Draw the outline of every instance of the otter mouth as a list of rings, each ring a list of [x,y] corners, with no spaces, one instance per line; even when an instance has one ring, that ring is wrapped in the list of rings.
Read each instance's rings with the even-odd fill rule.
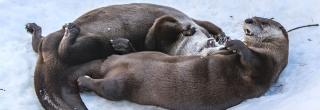
[[[244,29],[245,35],[249,36],[253,36],[255,34],[251,33],[253,32],[248,29]]]

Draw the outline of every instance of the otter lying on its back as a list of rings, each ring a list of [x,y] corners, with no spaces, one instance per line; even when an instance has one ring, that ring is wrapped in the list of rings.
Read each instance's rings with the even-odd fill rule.
[[[210,55],[206,57],[196,56],[170,56],[162,53],[154,52],[142,52],[119,56],[110,56],[106,61],[101,60],[88,63],[88,65],[97,64],[99,69],[89,69],[84,65],[81,69],[88,69],[85,71],[97,75],[103,75],[105,79],[93,79],[88,76],[79,78],[78,81],[79,86],[92,90],[102,97],[111,100],[122,100],[124,99],[141,104],[154,105],[170,109],[179,110],[220,110],[229,108],[247,99],[260,96],[266,92],[273,82],[277,80],[278,76],[287,64],[288,56],[288,36],[286,31],[279,23],[269,19],[255,17],[245,20],[244,29],[246,34],[244,43],[238,40],[232,40],[227,42],[225,46],[231,51],[237,51],[234,53]]]

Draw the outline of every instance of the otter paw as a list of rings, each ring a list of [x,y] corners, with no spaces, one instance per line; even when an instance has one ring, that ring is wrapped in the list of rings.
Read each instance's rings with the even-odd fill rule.
[[[231,40],[229,36],[224,36],[219,34],[218,37],[218,41],[217,41],[219,45],[222,45]]]
[[[196,32],[196,28],[190,25],[187,26],[183,29],[182,34],[185,36],[191,36]]]
[[[64,29],[66,33],[72,33],[76,34],[80,33],[80,28],[74,23],[68,23],[64,25],[63,24],[63,29]]]
[[[26,31],[32,34],[32,33],[36,32],[41,31],[41,27],[39,26],[35,23],[27,23],[25,26]]]
[[[111,43],[113,48],[114,48],[114,50],[124,54],[127,53],[131,52],[133,51],[131,47],[131,44],[129,40],[124,38],[120,38],[116,39],[110,40]]]
[[[241,51],[241,48],[242,50],[245,46],[246,47],[244,43],[242,41],[238,40],[230,40],[226,42],[225,46],[228,50],[237,51],[235,52],[240,51]]]
[[[81,76],[83,77],[79,77],[77,81],[78,83],[78,85],[80,92],[89,91],[90,91],[88,88],[89,85],[88,82],[89,84],[92,78],[88,76]]]

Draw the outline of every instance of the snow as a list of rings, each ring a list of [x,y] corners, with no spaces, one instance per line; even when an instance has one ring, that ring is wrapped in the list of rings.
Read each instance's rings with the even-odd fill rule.
[[[79,16],[88,11],[98,7],[116,4],[139,2],[146,2],[170,6],[182,11],[192,17],[213,22],[219,26],[230,36],[241,39],[242,33],[242,23],[245,18],[256,16],[271,18],[272,17],[288,29],[298,26],[307,24],[320,23],[320,0],[203,0],[199,1],[193,0],[156,0],[152,1],[144,0],[84,0],[80,1],[72,0],[56,0],[52,1],[28,0],[0,0],[0,44],[0,110],[16,110],[20,109],[31,110],[37,110],[42,109],[35,95],[33,84],[33,73],[37,55],[32,51],[31,44],[31,35],[27,34],[24,29],[24,25],[29,22],[35,22],[42,26],[44,35],[59,29],[64,24],[72,21]],[[319,69],[320,27],[313,27],[297,30],[289,33],[290,45],[289,62],[286,68],[282,73],[277,83],[263,96],[248,100],[234,107],[229,110],[305,110],[320,110],[320,73]],[[99,110],[104,109],[119,110],[137,110],[135,109],[146,110],[155,109],[155,107],[139,105],[125,101],[116,102],[103,99],[92,93],[85,93],[81,95],[90,110]]]

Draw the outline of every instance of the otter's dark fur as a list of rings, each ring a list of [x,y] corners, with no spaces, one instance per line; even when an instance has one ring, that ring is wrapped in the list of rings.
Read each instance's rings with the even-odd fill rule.
[[[179,11],[169,7],[149,4],[128,4],[126,5],[117,5],[99,8],[89,12],[76,19],[74,22],[64,26],[64,28],[50,34],[45,37],[41,37],[41,28],[34,23],[27,24],[27,31],[33,34],[32,41],[32,46],[35,52],[39,54],[34,77],[35,90],[39,100],[44,108],[49,110],[56,109],[61,109],[66,110],[75,109],[80,110],[87,109],[81,100],[76,82],[77,78],[84,74],[75,74],[75,71],[79,69],[86,62],[101,58],[105,58],[109,55],[119,53],[113,47],[113,45],[110,40],[121,38],[129,40],[137,51],[147,50],[154,50],[172,54],[180,54],[168,51],[179,50],[179,49],[183,50],[185,46],[181,45],[179,48],[175,48],[179,43],[178,39],[183,38],[187,39],[192,38],[194,33],[200,33],[204,36],[197,36],[208,38],[210,34],[214,35],[223,34],[220,28],[211,23],[191,19],[186,15]],[[151,26],[162,28],[165,33],[160,33],[166,36],[163,38],[155,38],[158,32],[153,32],[159,29],[152,29]],[[97,69],[97,65],[93,64],[85,67]],[[159,41],[165,44],[161,45],[156,44]],[[156,23],[159,21],[165,21],[162,23]],[[161,46],[161,50],[156,47]],[[159,26],[152,26],[154,25],[161,25]],[[149,39],[146,41],[146,37]],[[170,30],[165,30],[167,28]]]
[[[260,96],[267,91],[270,86],[278,77],[281,72],[287,64],[288,56],[288,38],[286,30],[277,22],[269,19],[255,17],[247,20],[253,20],[244,24],[244,29],[252,34],[246,34],[244,42],[237,40],[231,40],[227,42],[225,46],[230,52],[222,54],[215,54],[204,57],[198,56],[171,56],[157,52],[142,52],[119,56],[112,56],[105,60],[98,60],[87,64],[92,65],[96,64],[100,65],[97,69],[84,71],[105,77],[102,79],[91,78],[88,76],[83,76],[78,79],[79,86],[92,90],[102,97],[111,100],[122,100],[124,99],[141,104],[154,105],[175,110],[220,110],[229,108],[247,99]],[[82,69],[88,68],[90,66],[83,66]],[[75,71],[81,73],[85,70]]]

